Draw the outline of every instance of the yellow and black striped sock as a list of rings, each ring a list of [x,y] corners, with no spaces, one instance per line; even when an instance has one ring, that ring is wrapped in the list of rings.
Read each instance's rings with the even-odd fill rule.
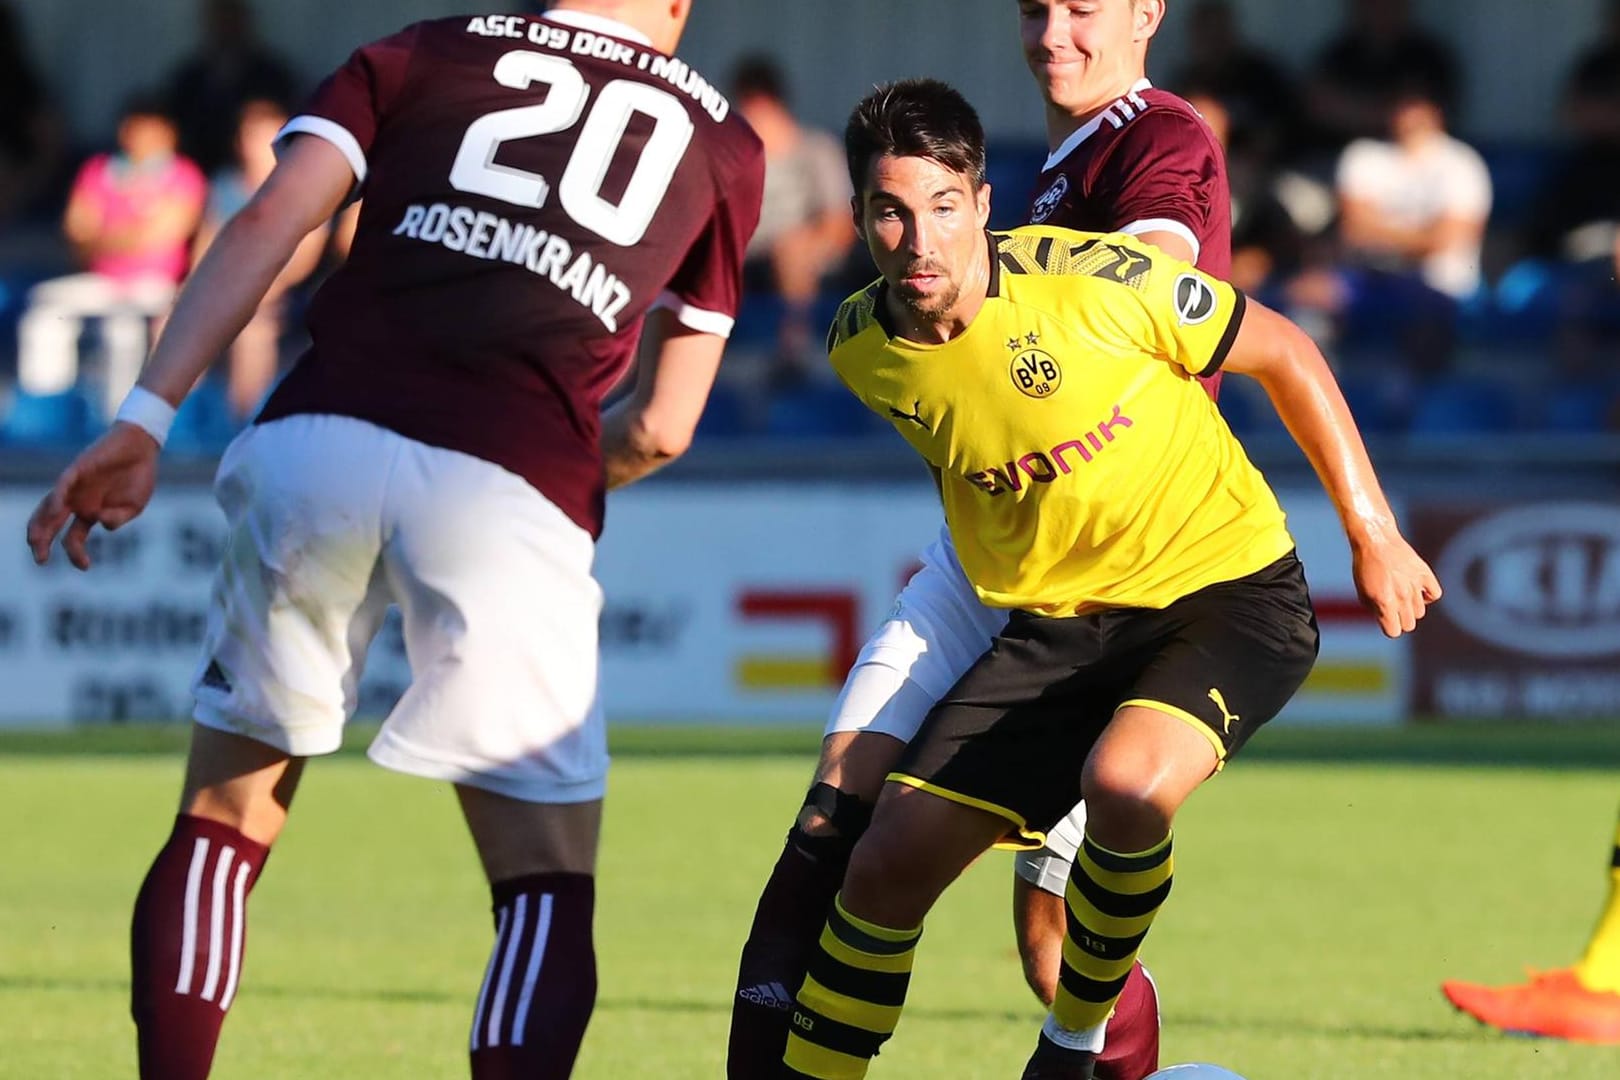
[[[1170,836],[1146,851],[1132,854],[1113,853],[1099,846],[1087,834],[1078,853],[1066,891],[1067,923],[1059,981],[1051,1013],[1058,1026],[1073,1033],[1097,1028],[1106,1021],[1123,988],[1148,929],[1171,888],[1173,866]]]
[[[866,1075],[871,1059],[894,1031],[903,1006],[921,927],[897,931],[856,918],[845,911],[839,896],[835,902],[796,999],[785,1057],[785,1076],[821,1080],[858,1080]]]
[[[1617,826],[1610,871],[1610,886],[1605,906],[1582,959],[1576,967],[1577,978],[1587,989],[1620,994],[1620,825]]]

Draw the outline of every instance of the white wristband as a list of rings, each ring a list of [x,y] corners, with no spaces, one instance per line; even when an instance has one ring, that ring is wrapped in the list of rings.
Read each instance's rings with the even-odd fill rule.
[[[146,431],[160,446],[164,445],[177,412],[176,408],[160,396],[136,384],[131,390],[115,414],[114,421],[130,423]]]

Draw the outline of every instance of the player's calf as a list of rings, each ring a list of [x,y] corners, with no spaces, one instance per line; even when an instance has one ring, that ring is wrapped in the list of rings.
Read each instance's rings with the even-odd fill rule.
[[[472,1080],[566,1080],[570,1075],[594,1007],[598,981],[593,936],[594,868],[602,810],[601,800],[566,803],[535,802],[460,783],[456,791],[492,890],[495,939],[474,1010],[469,1046]]]
[[[568,1080],[595,1003],[597,976],[593,939],[594,878],[587,874],[547,872],[499,882],[492,886],[496,938],[477,1001],[469,1042],[471,1073],[474,1080]]]
[[[855,845],[865,830],[872,814],[872,802],[819,781],[812,786],[761,895],[740,962],[728,1044],[727,1075],[730,1080],[759,1080],[780,1075],[793,1002]]]
[[[245,943],[248,896],[264,865],[269,849],[227,825],[182,813],[143,882],[135,906],[131,930],[132,1016],[137,1027],[140,1076],[145,1080],[202,1080],[208,1076],[223,1022],[239,987]]]
[[[1019,878],[1015,878],[1015,919],[1027,983],[1046,1006],[1052,1005],[1062,960],[1062,945],[1067,927],[1067,908],[1064,897],[1074,851],[1062,856],[1050,848],[1020,854],[1018,861]],[[1106,1022],[1103,1047],[1094,1064],[1095,1080],[1143,1080],[1158,1068],[1160,1025],[1156,988],[1139,962],[1132,969],[1115,1007]]]
[[[193,727],[180,813],[168,839],[151,866],[137,897],[131,925],[132,1015],[137,1027],[139,1067],[142,1080],[200,1080],[208,1075],[224,1019],[236,995],[243,969],[248,898],[284,822],[301,775],[303,760],[266,743],[199,724]]]

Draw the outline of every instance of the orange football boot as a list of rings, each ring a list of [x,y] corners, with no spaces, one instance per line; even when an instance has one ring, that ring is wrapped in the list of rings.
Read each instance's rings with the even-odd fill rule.
[[[1527,983],[1495,987],[1450,980],[1442,984],[1442,993],[1457,1008],[1485,1024],[1508,1033],[1532,1035],[1595,1044],[1620,1044],[1620,994],[1589,990],[1579,982],[1571,968],[1532,974]]]

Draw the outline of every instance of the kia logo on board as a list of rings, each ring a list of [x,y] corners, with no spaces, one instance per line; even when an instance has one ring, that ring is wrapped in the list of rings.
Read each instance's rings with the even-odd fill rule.
[[[1620,653],[1620,509],[1589,503],[1555,503],[1530,506],[1499,513],[1471,523],[1453,537],[1439,558],[1436,571],[1446,592],[1441,608],[1458,627],[1500,648],[1545,657],[1580,659]]]

